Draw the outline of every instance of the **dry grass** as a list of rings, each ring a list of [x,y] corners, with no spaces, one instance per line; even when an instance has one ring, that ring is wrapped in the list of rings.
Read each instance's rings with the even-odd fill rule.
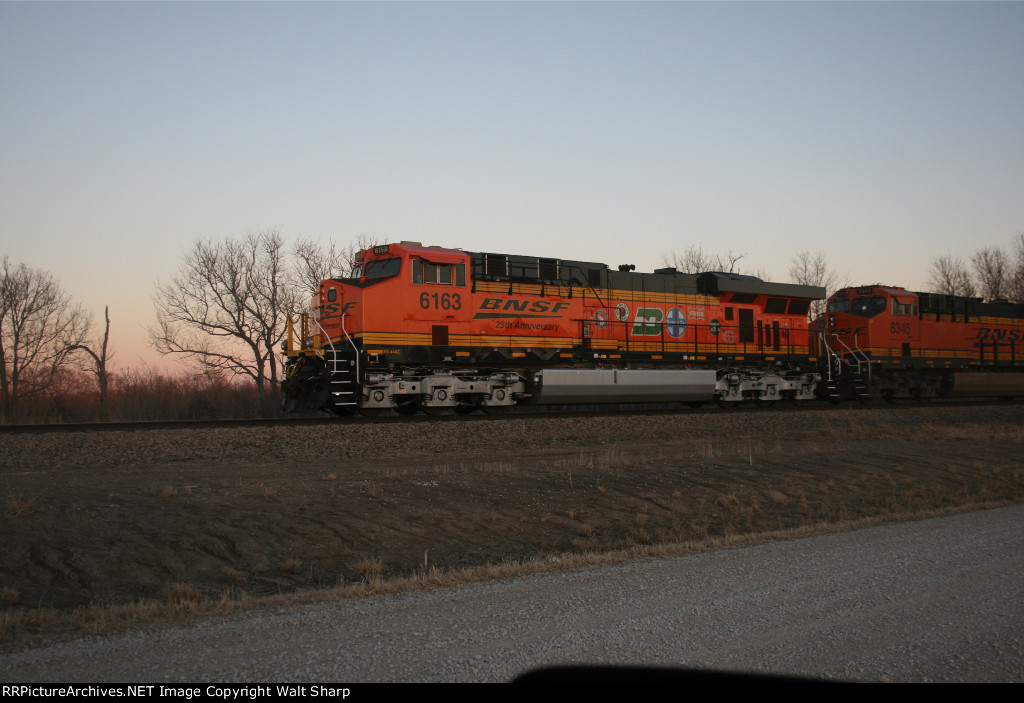
[[[236,585],[242,585],[246,583],[248,577],[242,572],[233,568],[225,566],[223,569],[224,575],[229,582]]]
[[[189,584],[179,582],[171,585],[167,590],[165,597],[166,601],[174,604],[201,603],[207,599],[198,589]]]
[[[376,557],[361,560],[354,565],[353,569],[358,577],[365,581],[370,581],[379,580],[383,578],[385,571],[384,563]]]
[[[41,497],[41,494],[31,495],[27,495],[21,492],[15,491],[7,493],[4,506],[3,517],[9,519],[24,517],[28,515],[32,512],[34,507]]]
[[[734,494],[727,494],[717,497],[716,504],[727,509],[736,509],[739,505],[739,498]]]
[[[640,543],[624,549],[597,551],[582,542],[577,542],[577,551],[518,560],[509,558],[497,563],[457,569],[444,569],[434,566],[406,575],[384,579],[382,562],[375,558],[359,562],[370,577],[356,583],[348,583],[339,575],[337,586],[255,599],[242,591],[228,589],[216,598],[207,598],[191,585],[178,583],[169,588],[163,602],[143,601],[125,605],[90,605],[73,610],[39,609],[0,611],[0,641],[31,638],[39,633],[103,634],[147,623],[171,623],[201,615],[221,614],[256,608],[276,608],[365,597],[370,595],[404,593],[485,581],[627,562],[640,558],[661,558],[757,544],[778,540],[851,530],[901,520],[927,518],[997,506],[972,504],[907,515],[882,515],[841,522],[826,522],[767,532],[700,537],[701,526],[690,528],[695,537],[664,542]]]
[[[283,561],[280,568],[282,572],[291,574],[298,573],[303,563],[298,559],[294,557],[289,557]]]

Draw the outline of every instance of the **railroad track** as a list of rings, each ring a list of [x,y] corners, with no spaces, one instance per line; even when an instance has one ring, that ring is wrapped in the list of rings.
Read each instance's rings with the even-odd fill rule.
[[[1011,400],[988,398],[959,398],[947,400],[933,399],[920,403],[905,401],[890,404],[881,402],[861,403],[850,401],[835,405],[819,402],[802,403],[797,405],[781,402],[770,408],[759,407],[752,403],[729,408],[721,408],[711,404],[698,409],[668,403],[622,406],[578,406],[570,408],[559,406],[516,407],[500,413],[391,415],[336,417],[293,417],[208,420],[64,423],[0,425],[0,435],[35,434],[71,432],[135,431],[205,428],[262,427],[291,427],[336,425],[340,427],[365,424],[383,424],[449,422],[498,422],[512,418],[549,418],[712,413],[717,414],[732,414],[776,412],[810,412],[829,409],[857,410],[916,407],[976,407],[986,405],[1024,405],[1024,399]]]

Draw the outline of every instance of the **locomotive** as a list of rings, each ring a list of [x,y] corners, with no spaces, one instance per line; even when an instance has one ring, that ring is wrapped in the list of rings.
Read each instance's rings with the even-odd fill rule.
[[[403,242],[364,249],[350,277],[322,281],[308,311],[289,324],[285,343],[284,411],[310,410],[428,412],[491,410],[522,404],[676,401],[697,404],[714,400],[726,406],[748,400],[768,404],[784,398],[795,401],[813,398],[822,379],[807,317],[811,301],[825,298],[824,288],[764,281],[751,276],[713,272],[689,275],[668,267],[644,274],[624,265],[615,270],[601,263],[475,252]]]
[[[311,301],[311,310],[289,321],[285,343],[284,410],[380,413],[495,411],[521,404],[681,402],[696,406],[711,400],[728,407],[747,400],[766,406],[780,400],[923,397],[938,395],[1024,395],[1024,363],[1019,350],[1024,334],[1024,307],[875,286],[844,289],[830,297],[826,314],[809,323],[810,302],[826,298],[823,287],[767,282],[752,276],[718,272],[690,274],[667,267],[643,274],[624,264],[615,270],[601,263],[475,252],[403,242],[363,249],[350,277],[324,280]]]
[[[1000,301],[984,302],[979,298],[908,291],[904,288],[875,285],[840,289],[828,299],[826,313],[810,325],[817,334],[812,345],[825,361],[822,386],[831,401],[853,398],[858,400],[966,396],[1012,396],[1024,394],[1024,305]]]

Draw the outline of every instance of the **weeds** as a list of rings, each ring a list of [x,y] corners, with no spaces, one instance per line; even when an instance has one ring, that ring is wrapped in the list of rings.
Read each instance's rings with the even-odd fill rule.
[[[165,597],[168,603],[179,604],[200,603],[205,600],[205,596],[197,589],[193,586],[189,584],[178,582],[168,587]]]
[[[24,517],[30,514],[41,496],[41,494],[29,495],[17,491],[8,493],[5,502],[5,508],[2,517],[10,519]]]
[[[357,576],[366,581],[378,580],[383,577],[385,570],[383,562],[376,557],[361,560],[355,564],[353,568]]]

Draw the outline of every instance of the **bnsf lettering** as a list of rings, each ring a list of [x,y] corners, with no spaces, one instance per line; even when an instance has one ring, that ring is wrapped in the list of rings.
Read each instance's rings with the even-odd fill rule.
[[[356,302],[350,302],[345,304],[343,308],[340,308],[341,304],[339,303],[331,303],[323,306],[323,315],[326,316],[335,314],[339,312],[339,308],[342,313],[348,313],[350,309],[356,305]]]
[[[1020,341],[1024,336],[1024,330],[1018,329],[983,328],[979,328],[976,339],[981,340],[989,339],[997,341]]]
[[[525,300],[493,298],[487,298],[480,304],[480,310],[496,310],[516,312],[525,312],[538,313],[549,312],[556,313],[570,306],[568,302],[533,301]]]

